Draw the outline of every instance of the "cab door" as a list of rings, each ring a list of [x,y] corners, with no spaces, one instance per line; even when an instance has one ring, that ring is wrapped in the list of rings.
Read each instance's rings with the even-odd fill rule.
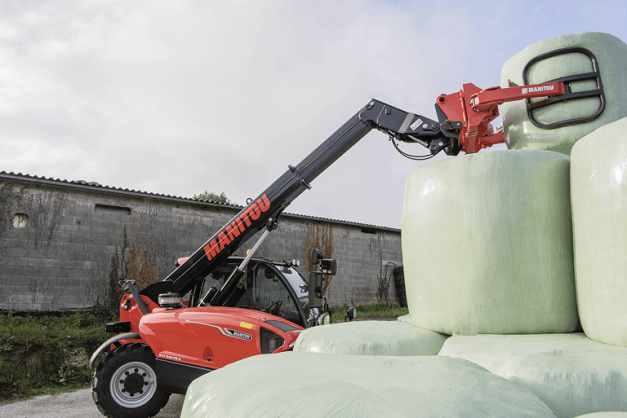
[[[248,297],[244,297],[237,303],[243,307],[246,303],[254,309],[269,313],[287,320],[301,326],[306,323],[304,313],[302,308],[298,302],[298,298],[285,278],[276,267],[269,263],[262,262],[258,262],[253,265],[249,265],[248,280],[250,287]]]

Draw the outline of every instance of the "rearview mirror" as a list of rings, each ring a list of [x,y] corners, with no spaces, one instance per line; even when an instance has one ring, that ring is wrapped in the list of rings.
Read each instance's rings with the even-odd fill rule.
[[[329,275],[335,275],[337,270],[337,263],[335,259],[323,259],[321,263],[321,270],[322,274]]]
[[[311,262],[314,266],[315,265],[319,264],[321,259],[323,259],[323,255],[321,254],[319,250],[314,248],[311,253]]]

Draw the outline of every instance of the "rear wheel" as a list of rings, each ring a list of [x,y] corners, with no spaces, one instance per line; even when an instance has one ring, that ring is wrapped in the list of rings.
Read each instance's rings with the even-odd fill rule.
[[[157,385],[157,380],[155,364],[155,356],[147,345],[138,343],[124,345],[105,356],[97,368],[92,381],[92,395],[97,406],[101,413],[110,417],[128,418],[135,417],[139,418],[154,416],[165,406],[169,398],[169,394],[160,391]]]

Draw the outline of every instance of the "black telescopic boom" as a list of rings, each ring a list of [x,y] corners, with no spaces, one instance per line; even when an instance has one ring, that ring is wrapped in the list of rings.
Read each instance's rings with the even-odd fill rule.
[[[196,278],[205,276],[216,268],[257,232],[265,227],[271,229],[275,228],[277,219],[287,206],[304,191],[311,188],[310,183],[369,132],[374,128],[394,136],[401,141],[424,143],[426,137],[427,141],[441,137],[438,123],[420,115],[410,114],[373,99],[365,107],[352,117],[296,166],[290,168],[226,224],[165,279],[144,289],[141,293],[156,301],[159,293],[169,292],[185,294],[194,284]]]

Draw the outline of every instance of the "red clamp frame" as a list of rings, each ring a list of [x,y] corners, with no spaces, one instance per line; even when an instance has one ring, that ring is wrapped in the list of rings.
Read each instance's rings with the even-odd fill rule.
[[[561,95],[566,93],[564,83],[557,82],[533,85],[515,86],[505,88],[497,87],[482,89],[471,83],[464,84],[459,92],[446,95],[440,95],[437,99],[437,104],[447,117],[449,121],[461,121],[463,126],[460,132],[459,139],[463,151],[468,154],[477,152],[492,145],[505,142],[503,132],[494,132],[491,123],[499,114],[498,105],[507,102],[528,99]]]

